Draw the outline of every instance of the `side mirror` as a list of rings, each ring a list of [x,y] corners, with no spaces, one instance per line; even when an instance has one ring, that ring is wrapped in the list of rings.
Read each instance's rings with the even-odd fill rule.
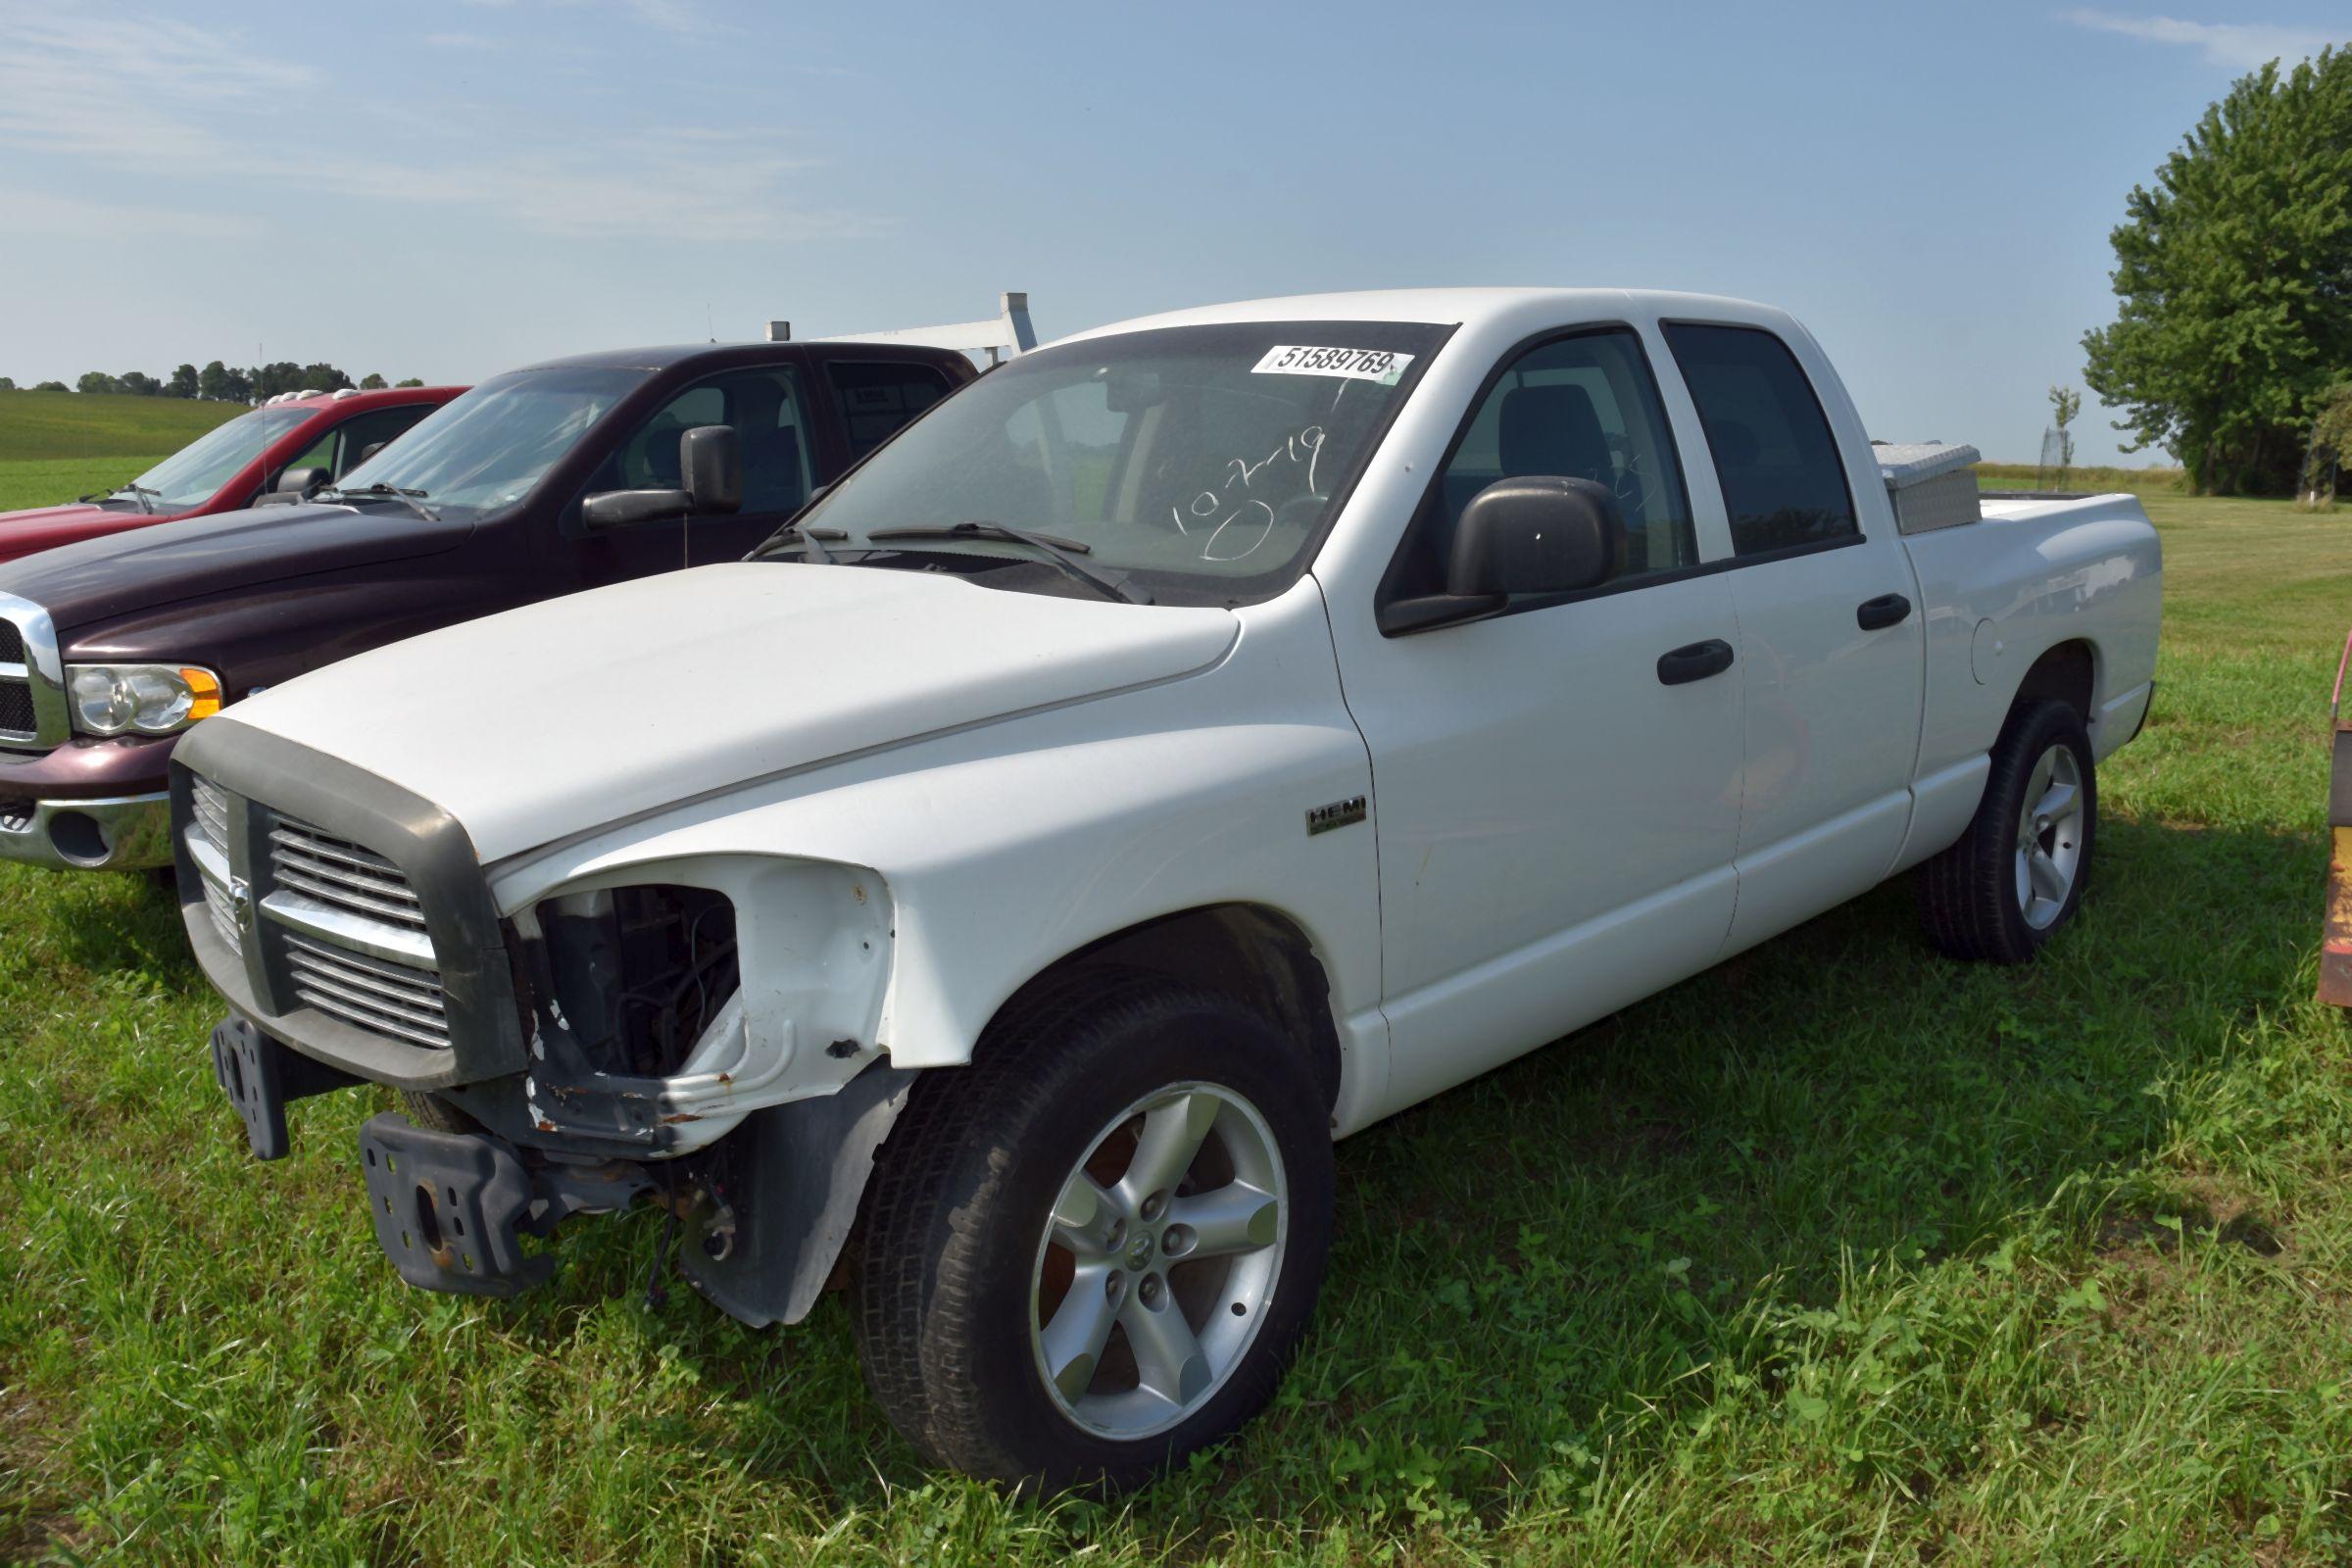
[[[282,471],[272,489],[276,492],[298,495],[307,495],[324,485],[330,477],[328,469],[321,467],[287,467]]]
[[[610,491],[585,496],[581,503],[581,523],[592,533],[701,514],[731,514],[740,510],[742,495],[742,466],[739,441],[732,426],[712,425],[687,429],[680,438],[681,488]]]
[[[743,466],[740,442],[735,428],[725,425],[704,425],[686,430],[680,438],[680,467],[685,491],[697,514],[732,514],[741,509],[743,490]]]
[[[1448,597],[1475,600],[1519,595],[1574,592],[1598,586],[1622,571],[1626,557],[1626,532],[1616,498],[1609,488],[1592,480],[1554,476],[1532,476],[1495,481],[1471,498],[1457,523],[1447,580]]]

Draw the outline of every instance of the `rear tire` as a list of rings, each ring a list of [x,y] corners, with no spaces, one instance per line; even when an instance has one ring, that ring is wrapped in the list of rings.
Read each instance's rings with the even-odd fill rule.
[[[1960,841],[1921,865],[1914,878],[1919,912],[1928,937],[1943,954],[1958,959],[2009,963],[2026,962],[2075,914],[2089,877],[2097,826],[2095,768],[2083,724],[2074,710],[2062,703],[2036,700],[2015,706],[1991,754],[1990,772],[1977,812]]]
[[[1017,1008],[990,1028],[970,1067],[927,1072],[916,1083],[865,1190],[854,1280],[856,1337],[868,1382],[888,1417],[930,1461],[980,1476],[1057,1489],[1074,1485],[1133,1486],[1238,1428],[1263,1408],[1306,1326],[1325,1270],[1335,1173],[1325,1102],[1304,1053],[1265,1019],[1219,994],[1144,977],[1096,974]]]

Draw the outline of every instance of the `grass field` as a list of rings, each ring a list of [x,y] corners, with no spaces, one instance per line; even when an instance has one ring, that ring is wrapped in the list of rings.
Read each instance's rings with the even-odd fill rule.
[[[216,426],[248,411],[244,405],[159,397],[0,390],[0,465],[30,461],[148,455],[145,462],[175,450]]]
[[[1512,1562],[2346,1562],[2352,1537],[2352,1037],[2312,1000],[2320,905],[2327,680],[2352,606],[2347,525],[2270,504],[2153,496],[2168,554],[2167,635],[2155,719],[2104,771],[2100,865],[2082,915],[2036,966],[2018,971],[1952,966],[1925,950],[1897,885],[1344,1145],[1333,1272],[1313,1335],[1271,1412],[1227,1449],[1126,1502],[1027,1502],[920,1467],[865,1399],[838,1298],[796,1331],[745,1332],[681,1289],[650,1310],[640,1294],[661,1231],[651,1215],[574,1228],[554,1286],[510,1304],[407,1292],[378,1255],[360,1206],[353,1132],[381,1102],[351,1093],[297,1105],[293,1158],[257,1167],[211,1079],[203,1042],[216,1008],[184,954],[169,895],[146,881],[0,872],[0,1015],[10,1020],[0,1133],[0,1558],[123,1563],[1039,1563]]]

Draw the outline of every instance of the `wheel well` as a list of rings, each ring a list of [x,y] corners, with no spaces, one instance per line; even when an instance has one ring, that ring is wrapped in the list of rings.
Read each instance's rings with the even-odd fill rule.
[[[1192,909],[1152,919],[1101,939],[1057,960],[1026,984],[1006,1008],[1044,985],[1065,983],[1077,972],[1097,965],[1149,971],[1228,995],[1264,1015],[1293,1040],[1305,1046],[1328,1107],[1338,1102],[1342,1057],[1326,973],[1303,930],[1282,913],[1260,906],[1230,904]]]
[[[2076,640],[2059,644],[2044,652],[2027,672],[2012,707],[2030,700],[2045,699],[2063,702],[2074,710],[2086,728],[2094,722],[2095,662],[2093,650],[2087,642]]]

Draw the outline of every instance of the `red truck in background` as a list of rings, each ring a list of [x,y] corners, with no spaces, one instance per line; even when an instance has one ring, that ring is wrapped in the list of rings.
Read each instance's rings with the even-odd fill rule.
[[[294,469],[311,468],[315,483],[329,483],[357,465],[368,450],[390,441],[466,388],[446,386],[316,393],[275,399],[219,426],[113,492],[62,505],[0,514],[0,563],[41,551],[172,519],[241,510],[279,486]]]

